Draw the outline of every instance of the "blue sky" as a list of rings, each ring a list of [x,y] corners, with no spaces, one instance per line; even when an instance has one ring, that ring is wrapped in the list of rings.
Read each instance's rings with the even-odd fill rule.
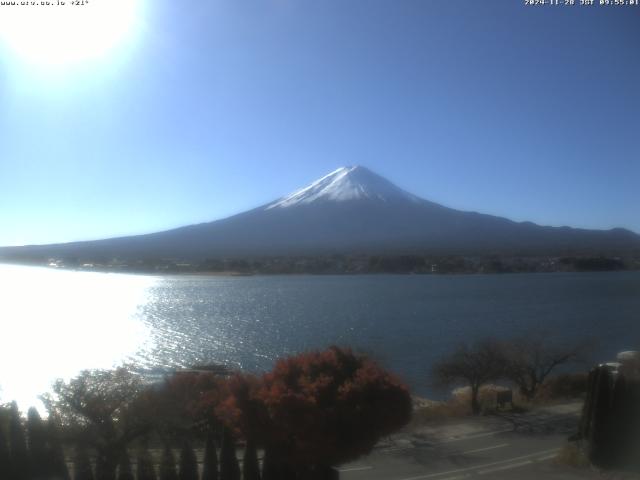
[[[0,50],[0,245],[56,242],[149,232],[224,217],[271,201],[343,165],[363,164],[413,193],[448,206],[548,224],[600,228],[620,226],[640,232],[640,7],[526,7],[521,1],[337,0],[266,0],[262,2],[140,0],[135,32],[100,57],[54,68],[32,65],[5,44]]]

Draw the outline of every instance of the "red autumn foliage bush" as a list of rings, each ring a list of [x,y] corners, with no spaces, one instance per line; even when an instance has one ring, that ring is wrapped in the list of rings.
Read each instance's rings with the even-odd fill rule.
[[[228,395],[224,379],[214,373],[182,372],[168,377],[161,383],[146,391],[139,400],[140,415],[144,415],[159,430],[169,433],[186,432],[194,429],[203,430],[208,429],[218,421],[212,410],[212,405],[217,405]]]
[[[230,396],[218,409],[218,414],[245,436],[266,446],[276,455],[293,465],[334,465],[352,460],[371,451],[380,438],[402,427],[410,420],[412,408],[410,394],[402,383],[371,360],[355,354],[350,350],[333,347],[325,351],[306,353],[283,359],[277,362],[272,372],[267,374],[259,382],[255,377],[236,376],[228,382]]]
[[[215,407],[216,416],[234,431],[236,435],[260,444],[265,444],[268,440],[268,434],[270,421],[266,407],[261,397],[262,380],[253,375],[243,374],[236,374],[226,380],[224,387],[224,399]]]

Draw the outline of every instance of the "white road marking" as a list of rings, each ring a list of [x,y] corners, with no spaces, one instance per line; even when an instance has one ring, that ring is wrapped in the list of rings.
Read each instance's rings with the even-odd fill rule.
[[[478,470],[478,474],[482,475],[495,472],[502,471],[527,465],[534,463],[530,460],[525,460],[527,461],[520,462],[518,463],[495,467],[488,469]]]
[[[410,450],[416,449],[416,447],[414,446],[408,446],[404,447],[391,447],[383,449],[381,449],[381,452],[386,453],[392,452],[396,452]]]
[[[373,468],[372,466],[361,466],[357,467],[350,467],[337,469],[341,472],[349,472],[356,471],[369,470]]]
[[[461,455],[462,455],[474,453],[491,450],[494,449],[506,447],[510,445],[509,443],[503,443],[505,444],[501,444],[493,446],[482,448],[472,450],[464,451],[460,453],[456,453],[454,454]]]
[[[535,459],[539,462],[549,460],[557,458],[557,453],[556,453],[542,457]]]
[[[516,462],[520,460],[527,459],[541,455],[549,454],[552,452],[558,452],[561,448],[555,448],[553,449],[545,450],[526,455],[515,457],[509,459],[483,464],[448,471],[440,472],[424,475],[405,478],[400,480],[422,480],[452,474],[475,471],[489,467],[508,464],[511,462]]]
[[[427,445],[426,447],[431,448],[437,447],[439,445],[479,438],[496,435],[496,434],[508,432],[512,432],[514,429],[508,429],[504,430],[501,430],[459,437],[452,437],[448,439],[444,440],[440,442]],[[408,445],[406,446],[401,446],[381,448],[380,451],[383,452],[395,452],[415,449],[417,447],[413,445]],[[419,448],[425,448],[424,446]]]
[[[513,429],[505,429],[496,431],[488,432],[460,437],[451,437],[448,439],[438,443],[439,444],[443,444],[450,443],[458,441],[464,441],[464,440],[480,438],[508,432],[513,432]]]

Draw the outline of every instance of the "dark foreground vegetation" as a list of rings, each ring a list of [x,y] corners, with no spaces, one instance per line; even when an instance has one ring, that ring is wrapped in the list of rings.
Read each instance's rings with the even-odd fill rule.
[[[374,362],[347,349],[333,347],[325,351],[298,355],[279,360],[272,371],[260,376],[230,372],[218,366],[203,366],[182,370],[153,381],[129,369],[85,371],[69,381],[56,381],[51,392],[42,397],[49,416],[45,419],[32,407],[24,419],[15,403],[0,408],[0,480],[326,480],[339,478],[335,467],[369,453],[380,439],[407,425],[419,400],[412,399],[406,387]],[[599,365],[588,374],[556,372],[568,363],[586,361],[587,345],[555,346],[548,336],[534,333],[509,340],[486,339],[460,346],[433,367],[434,378],[440,385],[466,387],[465,392],[454,395],[455,401],[433,403],[430,407],[417,409],[414,422],[443,418],[463,404],[459,414],[494,414],[508,405],[512,412],[550,401],[584,399],[585,405],[579,430],[572,438],[572,447],[586,462],[605,469],[640,468],[640,361],[637,353],[625,352],[632,362]],[[490,384],[495,381],[509,387]]]
[[[67,382],[59,381],[44,399],[49,415],[44,421],[35,409],[30,409],[25,423],[15,403],[0,411],[0,480],[164,480],[294,480],[331,479],[337,474],[331,467],[368,453],[380,438],[400,428],[410,420],[412,408],[411,398],[406,387],[372,361],[347,350],[334,347],[325,351],[303,354],[278,361],[272,371],[260,377],[238,373],[225,376],[216,371],[194,369],[168,376],[159,382],[149,383],[132,371],[122,368],[112,371],[87,371]]]
[[[578,447],[593,464],[599,467],[609,469],[631,469],[640,473],[640,359],[637,354],[633,358],[629,358],[630,351],[619,355],[618,362],[601,365],[591,370],[588,381],[588,390],[579,431],[574,439],[577,443]]]

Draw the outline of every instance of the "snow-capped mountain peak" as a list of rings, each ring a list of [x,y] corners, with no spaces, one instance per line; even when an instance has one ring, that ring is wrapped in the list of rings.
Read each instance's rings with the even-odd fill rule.
[[[265,209],[284,208],[324,201],[337,202],[366,199],[387,202],[402,200],[420,203],[421,199],[403,190],[377,174],[362,166],[349,166],[339,168],[305,187],[266,206]]]

